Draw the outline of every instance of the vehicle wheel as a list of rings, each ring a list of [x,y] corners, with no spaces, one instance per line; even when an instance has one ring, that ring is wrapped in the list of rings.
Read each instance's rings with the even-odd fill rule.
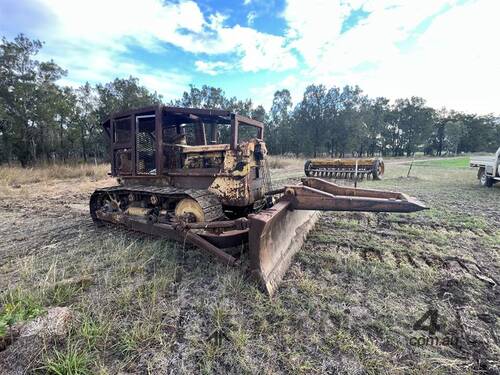
[[[479,181],[481,186],[492,187],[494,179],[486,175],[485,170],[486,169],[482,168],[478,171],[478,175]]]
[[[308,160],[305,163],[304,168],[304,172],[307,177],[311,176],[310,175],[310,166],[311,162],[312,161]]]
[[[381,160],[378,159],[374,161],[372,168],[372,174],[373,180],[381,180],[385,170],[384,162]]]

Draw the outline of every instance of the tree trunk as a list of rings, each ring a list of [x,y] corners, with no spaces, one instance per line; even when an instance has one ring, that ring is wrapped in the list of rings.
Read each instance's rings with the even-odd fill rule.
[[[61,119],[59,128],[60,154],[61,158],[65,163],[66,161],[66,157],[64,147],[63,130],[64,130],[63,125],[63,121],[61,117]]]
[[[87,162],[87,152],[85,139],[85,135],[83,127],[81,129],[81,137],[82,151],[82,155],[85,162]]]
[[[35,162],[33,163],[37,163],[37,149],[36,144],[34,139],[31,139],[32,153],[32,160]]]
[[[43,160],[47,155],[47,150],[45,138],[45,127],[44,125],[40,125],[40,137],[39,141],[40,145],[40,153],[42,161],[42,162],[45,160]],[[48,162],[49,158],[47,158],[47,160]],[[35,143],[35,140],[32,141]]]

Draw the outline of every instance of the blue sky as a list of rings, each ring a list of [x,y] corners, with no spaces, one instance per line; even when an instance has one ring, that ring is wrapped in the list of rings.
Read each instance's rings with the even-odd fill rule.
[[[228,95],[235,95],[269,107],[275,90],[289,88],[295,102],[299,101],[305,87],[311,83],[342,86],[346,84],[359,85],[370,96],[386,96],[392,99],[414,95],[424,96],[435,107],[445,106],[456,110],[499,113],[500,57],[497,38],[500,34],[500,0],[490,0],[205,0],[197,1],[133,0],[0,0],[0,34],[10,38],[21,32],[46,42],[40,58],[53,60],[69,71],[63,83],[75,86],[85,83],[107,82],[115,77],[138,76],[144,85],[159,92],[167,99],[179,97],[189,84],[221,86]]]

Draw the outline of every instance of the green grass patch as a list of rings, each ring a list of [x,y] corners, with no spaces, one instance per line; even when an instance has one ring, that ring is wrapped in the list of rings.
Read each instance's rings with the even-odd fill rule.
[[[16,323],[33,319],[45,312],[38,298],[33,295],[23,292],[17,289],[9,291],[0,298],[0,300],[2,307],[0,311],[0,337],[4,336],[7,332],[8,328]]]
[[[105,341],[108,335],[111,328],[109,322],[104,322],[100,319],[98,319],[88,315],[84,315],[82,319],[79,327],[77,332],[79,336],[83,338],[88,347],[91,349],[95,348],[100,342]]]
[[[49,304],[60,306],[66,305],[76,297],[82,291],[82,287],[78,285],[70,284],[56,284],[50,289],[46,293],[46,298]]]
[[[117,346],[118,351],[125,357],[129,356],[131,358],[138,354],[143,350],[156,346],[159,347],[166,344],[164,337],[164,333],[162,330],[161,320],[152,318],[147,319],[143,315],[142,319],[135,322],[130,326],[121,328],[118,335],[119,339]]]
[[[469,167],[470,157],[458,157],[450,159],[438,159],[427,161],[420,162],[416,161],[414,165],[423,166],[429,166],[443,168],[451,168],[449,169],[457,168],[461,168],[461,169]]]
[[[473,214],[461,212],[454,212],[445,208],[440,208],[438,209],[432,209],[419,213],[419,215],[429,220],[429,224],[434,224],[445,227],[458,229],[462,230],[466,229],[474,231],[479,230],[484,230],[488,225],[487,221],[482,217]]]
[[[43,373],[53,375],[84,375],[91,374],[90,368],[91,362],[90,357],[88,353],[79,349],[75,346],[70,345],[64,351],[54,350],[51,356],[45,358],[43,365],[39,370],[43,371]]]

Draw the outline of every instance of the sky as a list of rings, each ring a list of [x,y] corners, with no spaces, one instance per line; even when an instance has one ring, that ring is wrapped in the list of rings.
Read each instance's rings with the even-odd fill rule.
[[[12,39],[20,32],[45,42],[39,58],[45,60],[52,59],[69,73],[60,83],[75,86],[88,83],[102,83],[132,75],[139,78],[143,85],[162,94],[165,100],[180,97],[190,84],[220,86],[227,95],[248,98],[269,108],[275,91],[285,88],[290,90],[294,103],[300,101],[306,85],[322,83],[328,86],[358,85],[371,97],[384,96],[391,99],[414,96],[424,97],[432,107],[479,113],[500,113],[500,21],[500,0],[176,0],[0,0],[0,35]]]

